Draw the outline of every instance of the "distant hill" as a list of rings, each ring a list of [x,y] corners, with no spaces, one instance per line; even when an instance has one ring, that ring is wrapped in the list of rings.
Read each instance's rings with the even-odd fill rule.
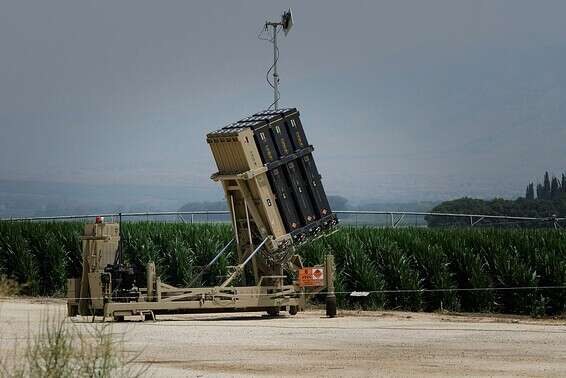
[[[160,210],[167,211],[174,210],[181,206],[188,193],[194,192],[191,188],[175,185],[133,185],[115,184],[94,185],[74,183],[8,180],[0,179],[0,217],[48,216],[93,213],[101,212],[154,211]],[[202,199],[201,195],[194,194],[195,199]]]

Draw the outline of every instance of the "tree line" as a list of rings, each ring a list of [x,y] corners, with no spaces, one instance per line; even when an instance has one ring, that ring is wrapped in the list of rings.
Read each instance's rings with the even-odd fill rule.
[[[500,215],[520,217],[550,218],[549,222],[538,222],[534,223],[524,222],[482,220],[481,225],[491,224],[535,227],[549,227],[555,225],[550,220],[554,217],[566,217],[566,174],[562,174],[560,180],[546,172],[542,183],[528,183],[524,197],[520,197],[514,200],[509,200],[497,198],[491,200],[475,199],[466,197],[444,202],[433,208],[431,212],[444,213],[475,214],[490,215]],[[452,217],[425,217],[429,226],[469,225],[469,219]]]
[[[549,173],[545,172],[543,183],[538,183],[536,187],[536,198],[535,195],[535,187],[533,181],[527,185],[525,197],[526,200],[555,200],[560,198],[566,191],[566,174],[562,174],[561,180],[555,176],[550,177]]]

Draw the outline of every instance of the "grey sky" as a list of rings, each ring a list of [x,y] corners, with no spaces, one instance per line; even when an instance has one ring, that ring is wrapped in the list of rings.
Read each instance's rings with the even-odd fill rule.
[[[99,184],[174,185],[187,187],[187,199],[215,199],[221,196],[216,184],[208,180],[215,167],[204,138],[206,132],[268,106],[272,95],[264,79],[271,57],[270,44],[255,37],[266,17],[276,18],[286,6],[292,6],[297,24],[287,38],[280,37],[281,104],[299,107],[328,191],[358,199],[433,199],[459,195],[504,196],[519,195],[527,181],[541,175],[546,168],[558,174],[564,169],[566,133],[566,29],[564,25],[566,2],[560,1],[249,1],[1,1],[0,5],[0,178]]]

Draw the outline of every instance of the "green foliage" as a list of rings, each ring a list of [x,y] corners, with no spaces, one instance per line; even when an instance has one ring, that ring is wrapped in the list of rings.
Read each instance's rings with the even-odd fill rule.
[[[140,377],[146,374],[148,367],[134,365],[140,354],[131,355],[125,348],[125,339],[116,335],[109,324],[97,325],[90,325],[85,329],[80,329],[59,315],[53,317],[48,314],[42,316],[42,324],[36,335],[29,335],[26,342],[15,342],[13,356],[0,356],[0,377],[11,377],[15,378],[26,377],[42,378],[77,377]]]
[[[339,266],[344,278],[344,288],[347,291],[382,291],[384,287],[383,279],[378,270],[376,261],[374,260],[360,248],[354,248],[344,255]],[[349,302],[360,306],[365,309],[381,308],[384,304],[383,295],[379,293],[374,293],[366,297],[353,297]]]
[[[551,186],[550,182],[549,173],[547,172],[545,172],[543,184],[542,198],[540,196],[539,199],[542,199],[549,200],[551,197]]]
[[[515,200],[496,199],[492,200],[487,200],[468,198],[462,198],[444,202],[432,209],[432,212],[437,213],[496,215],[500,215],[520,217],[537,217],[541,218],[566,215],[566,194],[562,193],[557,193],[555,200],[529,200],[522,198]],[[469,226],[471,220],[467,217],[433,216],[426,216],[425,219],[429,227],[460,226]],[[501,226],[516,227],[554,227],[553,221],[543,222],[522,222],[499,220],[494,220],[484,219],[480,225],[485,226],[492,223]]]
[[[535,199],[534,184],[535,183],[529,183],[526,190],[525,199],[528,200],[533,200]]]
[[[449,253],[452,263],[455,279],[459,288],[468,289],[477,288],[492,287],[490,276],[487,270],[488,264],[480,253],[475,253],[472,247],[461,245],[462,246],[455,245],[456,249],[451,249]],[[488,312],[493,310],[494,304],[494,292],[490,291],[463,291],[459,293],[460,297],[461,307],[463,311],[471,311]]]
[[[555,177],[553,177],[551,183],[551,199],[554,200],[558,198],[561,192],[561,185],[559,180]]]
[[[17,295],[19,291],[19,285],[13,280],[9,279],[5,276],[4,275],[0,275],[0,297],[9,297]]]
[[[387,307],[415,311],[421,309],[423,303],[422,294],[419,290],[423,288],[423,280],[419,275],[414,257],[407,255],[399,249],[395,242],[385,240],[379,251],[379,265],[383,274],[386,288],[389,292],[387,294]]]
[[[76,223],[60,223],[0,222],[0,271],[21,284],[21,293],[28,295],[59,295],[65,292],[66,279],[71,274],[77,276],[81,268],[81,253],[79,237],[83,225]]]
[[[566,174],[562,174],[562,180],[556,177],[552,177],[546,172],[542,183],[537,184],[535,197],[535,187],[533,182],[528,184],[525,193],[525,197],[514,200],[506,200],[497,198],[492,200],[475,199],[466,197],[441,203],[432,209],[432,212],[439,213],[497,215],[520,217],[536,217],[540,218],[562,217],[566,217]],[[444,226],[469,225],[471,219],[463,217],[448,217],[428,216],[424,217],[429,227]],[[515,221],[493,220],[491,222],[500,225],[530,227],[555,227],[552,221],[543,223],[539,222],[533,223],[522,222],[518,225]],[[481,225],[489,224],[490,220],[483,220]]]
[[[322,264],[327,253],[334,254],[337,268],[335,283],[338,305],[343,308],[387,308],[417,311],[454,310],[535,314],[560,314],[566,310],[566,289],[527,289],[536,286],[566,286],[566,232],[550,229],[438,228],[420,229],[342,228],[339,232],[300,247],[298,251],[306,266]],[[23,294],[36,295],[57,295],[65,292],[65,278],[80,274],[80,245],[79,236],[83,226],[77,223],[18,223],[0,222],[0,274],[17,281]],[[180,286],[189,284],[202,265],[206,264],[233,237],[229,225],[139,222],[123,224],[123,247],[126,260],[144,272],[146,264],[151,261],[156,263],[157,271],[167,283]],[[236,264],[236,254],[233,247],[231,251],[221,258],[210,273],[203,277],[199,285],[216,285],[227,272],[227,266]],[[368,297],[350,297],[350,291],[371,291]],[[140,277],[137,285],[144,286],[145,277]],[[510,287],[525,287],[521,290],[506,290]],[[500,288],[497,290],[474,290],[484,288]]]
[[[194,224],[147,222],[132,223],[128,222],[123,224],[123,245],[125,258],[141,272],[145,272],[146,263],[153,261],[156,265],[157,272],[168,284],[183,286],[189,284],[201,267],[207,264],[221,248],[227,244],[233,237],[232,231],[228,226],[211,224]],[[218,283],[220,277],[227,275],[228,265],[234,265],[236,254],[233,246],[231,251],[226,252],[198,284],[210,286]],[[140,282],[145,282],[145,277],[140,277]]]
[[[566,304],[566,289],[529,289],[540,286],[566,286],[566,234],[558,230],[544,229],[494,229],[488,228],[408,229],[344,228],[335,234],[302,247],[299,253],[305,257],[305,264],[310,265],[322,263],[325,253],[334,253],[337,267],[337,291],[377,291],[364,299],[354,298],[344,294],[338,299],[341,307],[383,308],[432,311],[441,309],[486,312],[520,313],[536,315],[564,313]],[[521,290],[507,290],[519,286]]]

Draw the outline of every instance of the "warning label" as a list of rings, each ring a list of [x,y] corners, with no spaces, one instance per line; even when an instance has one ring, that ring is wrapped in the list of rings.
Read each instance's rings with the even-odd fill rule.
[[[304,287],[315,286],[316,287],[324,286],[324,272],[323,268],[299,268],[298,278],[299,286]]]

